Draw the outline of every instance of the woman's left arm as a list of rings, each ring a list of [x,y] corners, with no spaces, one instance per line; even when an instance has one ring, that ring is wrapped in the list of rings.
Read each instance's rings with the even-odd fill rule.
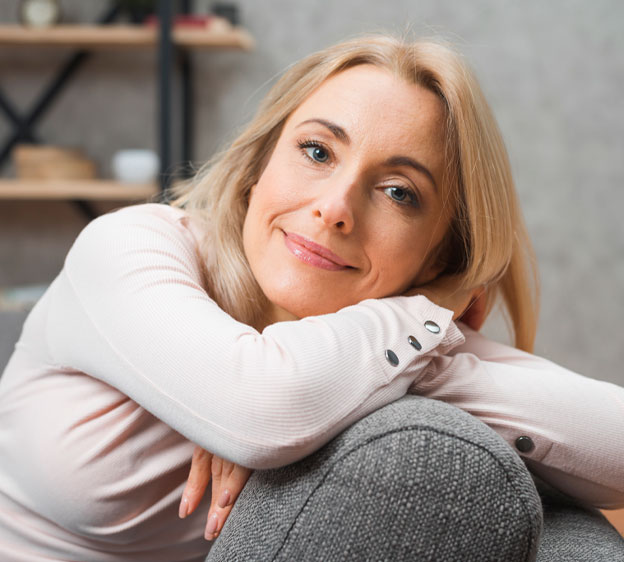
[[[500,434],[520,455],[531,470],[546,482],[582,502],[601,508],[624,507],[624,387],[582,376],[549,361],[493,341],[460,324],[467,341],[446,356],[433,359],[425,376],[410,388],[408,392],[448,402],[474,415]]]

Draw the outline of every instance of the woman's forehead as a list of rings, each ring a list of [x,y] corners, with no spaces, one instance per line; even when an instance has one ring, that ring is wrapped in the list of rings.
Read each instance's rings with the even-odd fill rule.
[[[323,118],[336,121],[348,132],[369,135],[371,125],[378,132],[390,137],[403,136],[431,136],[444,122],[444,108],[438,96],[420,85],[410,83],[387,70],[370,64],[350,68],[331,76],[309,95],[291,115],[287,122],[293,127],[310,118]]]
[[[385,157],[398,156],[416,157],[427,161],[427,166],[434,173],[442,168],[444,149],[445,119],[443,103],[436,94],[421,86],[407,81],[382,68],[367,64],[350,68],[328,78],[291,114],[286,126],[292,132],[305,132],[325,134],[338,140],[354,149],[373,151]]]

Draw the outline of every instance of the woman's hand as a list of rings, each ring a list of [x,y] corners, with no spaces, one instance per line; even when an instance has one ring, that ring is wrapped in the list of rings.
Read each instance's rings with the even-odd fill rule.
[[[485,289],[483,289],[477,292],[468,306],[458,319],[459,319],[475,331],[479,331],[486,320],[488,311],[487,295]]]
[[[425,285],[411,289],[406,295],[415,295],[422,294],[437,305],[453,311],[453,320],[460,319],[477,332],[482,326],[487,316],[487,297],[485,289],[481,287],[468,289],[462,288],[457,279],[447,275]]]
[[[210,540],[215,539],[221,530],[235,502],[251,474],[252,470],[223,459],[196,445],[193,455],[191,469],[179,508],[179,516],[183,518],[192,513],[199,504],[211,479],[212,479],[212,495],[210,508],[205,531],[205,539]]]

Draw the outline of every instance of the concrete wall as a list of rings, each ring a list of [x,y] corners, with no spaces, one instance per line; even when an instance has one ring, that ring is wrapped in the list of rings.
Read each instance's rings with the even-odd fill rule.
[[[521,0],[425,0],[363,1],[239,0],[244,23],[258,42],[254,53],[197,52],[192,55],[198,78],[195,91],[196,122],[196,163],[204,161],[251,116],[270,80],[296,59],[355,33],[382,29],[400,32],[410,29],[420,35],[440,35],[455,42],[473,65],[500,123],[510,153],[520,197],[538,255],[542,281],[542,312],[536,352],[568,367],[594,377],[624,384],[624,331],[620,326],[624,305],[624,94],[624,33],[624,4],[618,0]],[[138,146],[156,148],[155,55],[149,52],[98,51],[42,120],[36,131],[47,142],[81,147],[99,163],[102,175],[110,174],[109,161],[116,149]],[[55,275],[71,242],[84,225],[83,217],[68,203],[1,202],[0,207],[0,286],[47,282]],[[27,109],[69,50],[4,48],[0,48],[0,86],[19,109]],[[0,314],[0,366],[5,363],[22,320],[22,314]],[[62,0],[68,21],[93,21],[99,15],[103,2]],[[14,21],[17,0],[0,2],[0,21]],[[487,333],[504,340],[499,318],[488,323]],[[8,123],[0,121],[0,140],[9,134]],[[12,173],[10,165],[0,170],[5,177]],[[205,9],[208,3],[196,1],[197,9]]]

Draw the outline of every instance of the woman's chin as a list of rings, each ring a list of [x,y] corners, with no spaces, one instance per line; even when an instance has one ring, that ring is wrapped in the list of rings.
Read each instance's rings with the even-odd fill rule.
[[[332,313],[352,303],[346,303],[342,306],[332,306],[327,302],[318,302],[312,303],[299,301],[295,302],[271,301],[271,307],[269,311],[267,325],[278,322],[288,321],[292,321],[311,316],[318,316],[324,314]]]
[[[268,315],[268,321],[267,325],[279,322],[299,320],[301,317],[278,305],[272,302]]]

